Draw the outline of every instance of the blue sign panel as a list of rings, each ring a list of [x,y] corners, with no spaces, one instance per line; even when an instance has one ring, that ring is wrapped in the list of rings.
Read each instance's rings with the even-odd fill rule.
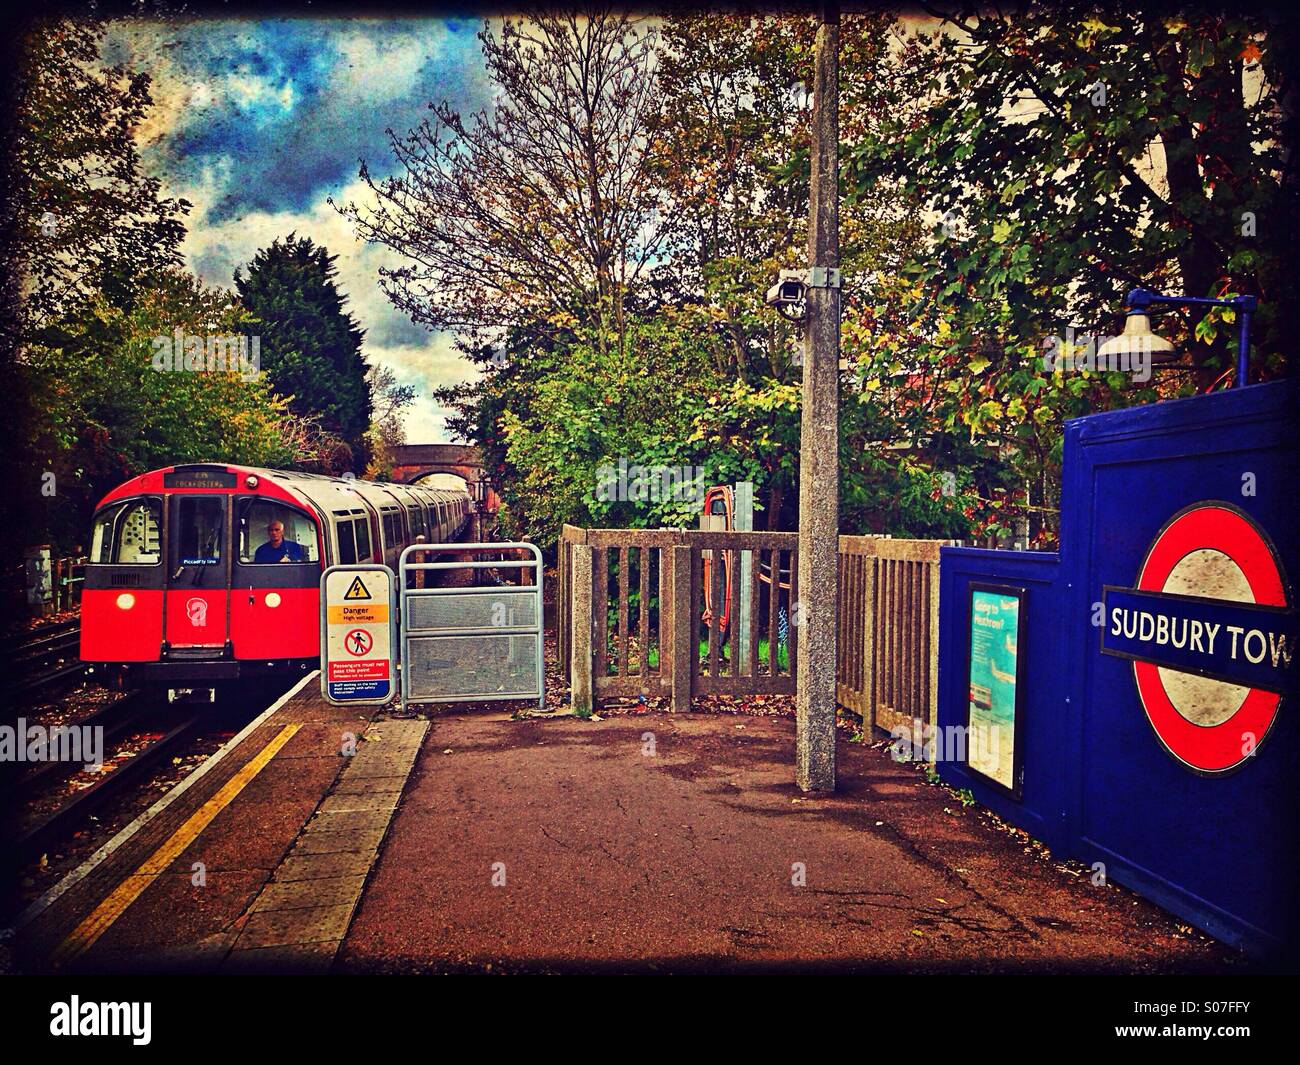
[[[391,682],[386,679],[367,681],[327,681],[329,699],[342,702],[347,701],[388,701],[392,691]]]
[[[970,589],[991,583],[1023,587],[1028,616],[1038,620],[1019,644],[1017,666],[1024,676],[1017,715],[1023,784],[1017,799],[965,761],[939,762],[939,774],[1064,856],[1077,858],[1223,940],[1263,953],[1288,950],[1300,941],[1295,855],[1300,842],[1294,801],[1300,720],[1295,713],[1300,625],[1292,582],[1300,570],[1294,503],[1300,468],[1295,432],[1300,386],[1286,380],[1089,416],[1067,423],[1063,453],[1060,553],[944,548],[941,555],[938,728],[965,726],[970,708]]]

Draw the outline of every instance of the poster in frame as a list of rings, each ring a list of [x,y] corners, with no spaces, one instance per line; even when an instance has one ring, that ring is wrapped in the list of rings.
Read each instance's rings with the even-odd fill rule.
[[[968,680],[965,755],[966,768],[988,781],[989,785],[1019,801],[1023,784],[1022,744],[1023,656],[1025,621],[1025,588],[1015,586],[970,582],[969,589],[970,614],[967,676]]]

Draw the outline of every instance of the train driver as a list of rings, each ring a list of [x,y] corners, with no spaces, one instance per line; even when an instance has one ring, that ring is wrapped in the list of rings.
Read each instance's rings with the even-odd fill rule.
[[[282,521],[274,520],[267,525],[268,541],[256,549],[253,559],[254,563],[299,562],[305,561],[305,554],[301,544],[284,538],[284,527]]]

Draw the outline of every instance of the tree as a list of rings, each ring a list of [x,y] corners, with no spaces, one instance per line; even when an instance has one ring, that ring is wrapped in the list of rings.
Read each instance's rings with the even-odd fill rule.
[[[25,337],[102,292],[179,263],[187,201],[161,197],[159,180],[143,174],[133,134],[152,104],[149,75],[99,66],[98,54],[105,27],[97,21],[60,19],[33,22],[22,50],[16,77],[15,137],[11,149],[15,186],[6,200],[11,253],[22,279]]]
[[[344,306],[346,297],[337,290],[335,257],[309,239],[290,234],[283,243],[278,240],[257,252],[244,275],[236,269],[234,280],[242,303],[261,325],[262,364],[275,391],[288,399],[290,409],[302,417],[318,419],[321,427],[351,449],[353,456],[332,459],[329,466],[364,467],[365,434],[370,424],[372,398],[361,348],[364,333]]]
[[[53,475],[54,495],[29,501],[59,541],[69,546],[83,541],[92,507],[107,491],[127,478],[157,467],[187,462],[219,461],[284,467],[306,458],[282,400],[273,395],[264,376],[254,373],[249,357],[232,369],[207,368],[211,338],[249,336],[255,324],[229,291],[208,288],[186,272],[176,269],[161,272],[151,287],[137,291],[129,309],[100,296],[60,326],[58,346],[33,343],[26,352],[23,370],[43,400],[34,452],[41,456],[41,469]],[[200,342],[203,352],[196,367],[173,361],[175,332]],[[230,347],[224,345],[220,354],[228,368]]]
[[[351,203],[340,208],[363,239],[388,246],[409,261],[407,266],[381,270],[382,284],[392,303],[420,324],[467,332],[547,322],[558,328],[582,324],[619,333],[626,299],[659,251],[665,231],[660,195],[645,161],[657,106],[653,70],[655,33],[625,15],[598,11],[539,15],[529,21],[505,20],[498,35],[486,26],[479,35],[486,67],[496,93],[491,110],[464,117],[445,103],[431,107],[436,116],[401,138],[388,131],[401,174],[375,182],[364,160],[359,173],[376,200],[373,208]]]
[[[510,391],[497,422],[507,489],[502,527],[548,544],[555,541],[564,522],[601,526],[648,527],[694,523],[704,486],[753,474],[753,467],[737,463],[729,452],[703,447],[693,432],[725,383],[713,368],[713,341],[681,326],[668,315],[646,321],[628,320],[624,345],[604,348],[592,336],[582,335],[546,354],[531,353],[532,365],[517,375],[502,374],[497,380],[524,382],[525,402],[516,404]],[[617,471],[626,471],[619,485]]]
[[[563,522],[632,523],[694,521],[686,509],[646,502],[609,505],[595,497],[596,470],[604,461],[624,459],[628,466],[691,465],[715,481],[752,480],[771,528],[789,527],[798,473],[799,407],[798,330],[763,304],[763,293],[778,269],[802,263],[806,241],[812,18],[699,15],[667,20],[655,56],[659,102],[646,164],[674,221],[663,246],[669,255],[629,299],[628,363],[613,351],[602,363],[594,323],[515,325],[498,345],[467,340],[460,346],[482,375],[466,388],[442,390],[437,397],[456,411],[449,427],[479,444],[503,491],[515,532],[547,541]],[[968,524],[957,497],[932,497],[939,483],[914,461],[907,469],[865,452],[887,440],[889,424],[860,403],[845,403],[842,413],[846,529],[962,533]],[[919,220],[893,205],[889,187],[856,198],[845,212],[846,284],[860,302],[868,279],[902,259],[908,242],[920,239]],[[883,107],[879,86],[890,63],[888,20],[875,16],[845,20],[845,130],[858,131]],[[655,402],[633,404],[626,393],[624,381],[644,381]],[[689,372],[664,372],[668,354]]]
[[[654,158],[678,224],[673,233],[671,262],[662,269],[661,300],[695,311],[698,329],[723,337],[719,370],[736,378],[722,393],[715,420],[698,426],[701,438],[757,462],[766,493],[769,528],[789,527],[794,518],[784,500],[794,500],[798,477],[801,339],[798,330],[763,304],[763,294],[781,269],[806,266],[812,63],[817,20],[806,16],[749,16],[702,14],[673,18],[666,24],[660,70],[663,100]],[[914,518],[899,514],[899,500],[910,497],[879,450],[897,436],[889,419],[873,415],[857,401],[860,383],[844,374],[840,434],[848,448],[842,468],[843,527],[848,531],[890,531],[933,526],[930,500]],[[893,182],[883,181],[844,199],[841,216],[844,297],[848,311],[869,301],[877,278],[894,270],[920,243],[923,231],[918,214],[897,197]],[[866,14],[841,20],[841,137],[850,141],[879,126],[894,101],[887,88],[898,75],[890,17]]]
[[[1042,368],[1044,346],[1073,326],[1086,333],[1111,331],[1127,288],[1140,285],[1204,295],[1251,291],[1264,299],[1255,329],[1257,372],[1277,373],[1295,325],[1296,297],[1288,252],[1294,241],[1294,191],[1281,159],[1286,136],[1280,98],[1288,89],[1284,41],[1268,23],[1208,14],[1166,19],[1135,12],[1097,13],[1056,4],[1006,15],[958,8],[936,13],[944,23],[908,39],[885,122],[865,132],[849,150],[849,197],[881,180],[894,182],[914,211],[937,219],[931,241],[882,279],[870,304],[845,321],[846,350],[857,346],[866,378],[918,441],[963,435],[994,449],[1018,485],[1009,514],[1028,512],[1044,541],[1053,533],[1039,521],[1055,504],[1063,419],[1094,410],[1224,385],[1236,346],[1223,314],[1162,319],[1160,330],[1185,337],[1192,349],[1191,365],[1144,383],[1117,372],[1053,373]]]
[[[369,479],[391,478],[394,449],[406,442],[401,413],[414,402],[417,393],[413,386],[399,384],[390,366],[372,365],[368,371],[367,380],[373,400],[371,424],[367,432],[367,445],[371,460],[364,475]]]

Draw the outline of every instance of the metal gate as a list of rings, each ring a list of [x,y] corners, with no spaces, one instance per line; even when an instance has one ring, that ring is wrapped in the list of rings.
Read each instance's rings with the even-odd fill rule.
[[[401,699],[403,707],[410,703],[536,699],[544,707],[542,555],[535,545],[521,542],[493,543],[417,544],[403,550],[399,562],[401,629]],[[413,587],[419,574],[464,572],[475,573],[490,570],[518,570],[521,575],[531,571],[532,585],[482,585]],[[487,552],[525,551],[530,557],[511,560],[412,561],[412,555]]]

